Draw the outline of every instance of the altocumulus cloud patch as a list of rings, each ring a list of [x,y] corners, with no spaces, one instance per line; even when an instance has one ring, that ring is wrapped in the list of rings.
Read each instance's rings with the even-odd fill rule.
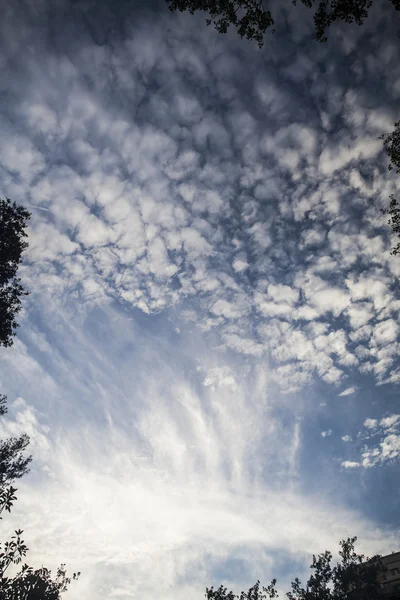
[[[222,346],[250,356],[269,355],[276,364],[275,376],[282,385],[294,390],[316,374],[328,383],[340,383],[350,368],[373,374],[380,382],[397,380],[398,301],[393,293],[399,262],[389,255],[390,240],[379,210],[395,186],[385,170],[378,135],[389,130],[394,117],[388,102],[369,109],[364,86],[341,81],[338,71],[333,104],[319,69],[325,64],[326,52],[317,53],[315,72],[303,72],[311,87],[306,101],[279,45],[274,48],[277,65],[269,63],[262,54],[254,55],[261,69],[246,72],[245,52],[223,53],[218,39],[209,47],[200,36],[198,53],[189,39],[168,38],[164,19],[151,23],[144,17],[140,28],[130,27],[126,36],[100,47],[86,34],[87,43],[76,43],[68,54],[47,52],[41,47],[11,76],[10,95],[16,99],[4,108],[2,161],[4,189],[34,208],[26,277],[56,296],[72,297],[91,304],[114,298],[149,314],[190,302],[192,316],[207,330],[218,330]],[[349,54],[354,71],[364,65],[362,56]],[[338,47],[338,61],[346,56],[346,48]],[[159,43],[153,47],[150,37],[155,35]],[[18,120],[18,132],[11,125]]]

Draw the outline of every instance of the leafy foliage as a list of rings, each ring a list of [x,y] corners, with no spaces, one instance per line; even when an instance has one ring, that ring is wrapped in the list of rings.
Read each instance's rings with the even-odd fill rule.
[[[372,0],[331,0],[330,2],[322,1],[319,4],[314,17],[314,21],[316,37],[318,41],[327,41],[326,31],[330,25],[337,21],[343,21],[347,23],[355,22],[359,25],[362,25],[364,20],[367,18],[369,10],[372,4]]]
[[[377,575],[385,569],[378,556],[369,559],[362,555],[358,555],[355,551],[355,543],[358,538],[354,537],[341,541],[339,554],[342,560],[332,568],[332,552],[326,551],[318,556],[313,556],[313,561],[310,568],[314,571],[304,589],[298,579],[292,582],[292,591],[287,594],[288,600],[346,600],[350,598],[354,600],[377,600],[381,595],[381,587]]]
[[[355,543],[358,538],[355,537],[340,541],[340,553],[341,561],[332,567],[332,554],[329,550],[317,556],[313,556],[313,561],[310,567],[313,572],[304,588],[297,577],[291,584],[291,591],[285,595],[290,600],[377,600],[382,597],[381,587],[377,576],[385,570],[379,556],[369,559],[362,555],[358,555],[355,551]],[[209,600],[266,600],[278,597],[275,578],[268,587],[261,587],[259,581],[246,592],[242,591],[240,595],[236,595],[222,586],[216,589],[207,587],[205,597]]]
[[[388,156],[390,161],[389,166],[389,170],[395,170],[398,175],[400,172],[400,121],[397,121],[393,132],[389,134],[385,134],[380,137],[384,140],[384,149]],[[400,239],[400,205],[398,200],[391,194],[389,208],[382,210],[382,213],[389,216],[388,224],[391,226],[393,233],[397,234]],[[400,241],[391,249],[391,254],[395,255],[400,254]]]
[[[80,573],[74,573],[72,578],[67,576],[65,565],[61,565],[57,571],[55,578],[52,578],[50,570],[43,567],[36,570],[24,563],[16,575],[9,577],[6,573],[11,565],[20,565],[26,556],[28,549],[22,537],[23,531],[18,529],[10,539],[0,546],[0,600],[59,600],[68,587],[71,581],[79,578]],[[16,498],[15,493],[17,489],[11,486],[7,488],[0,484],[0,516],[5,511],[10,512]]]
[[[208,13],[207,25],[213,23],[218,32],[226,33],[230,25],[236,26],[239,36],[256,41],[259,47],[262,47],[266,30],[274,26],[274,20],[270,11],[264,4],[263,0],[166,0],[171,11],[188,11],[192,14],[197,11],[202,11]],[[309,8],[316,6],[314,17],[315,36],[318,41],[326,41],[326,31],[334,22],[341,21],[362,25],[367,16],[373,0],[318,0],[300,0],[302,4]],[[400,10],[400,0],[390,0],[396,10]],[[297,0],[292,0],[292,4],[297,4]]]
[[[0,440],[0,490],[4,490],[5,486],[9,485],[16,479],[20,478],[29,471],[28,466],[32,459],[31,455],[27,457],[24,453],[29,443],[29,438],[25,433],[22,436],[9,438],[8,440]],[[6,403],[7,397],[0,394],[0,416],[2,416],[7,412]]]
[[[221,586],[215,591],[213,587],[206,589],[206,595],[207,600],[233,600],[237,599],[242,600],[264,600],[278,598],[278,594],[275,587],[276,583],[274,579],[268,587],[262,587],[259,581],[246,592],[242,591],[239,596],[234,594],[232,591],[228,592],[226,587]]]
[[[25,239],[27,235],[25,231],[30,214],[27,210],[6,198],[0,200],[0,344],[6,347],[12,345],[17,326],[16,317],[21,308],[21,296],[27,294],[17,276],[17,272],[21,259],[22,253],[28,245]]]
[[[400,121],[395,123],[395,128],[393,132],[389,134],[385,134],[380,137],[384,140],[384,148],[386,152],[390,159],[389,170],[396,169],[396,173],[400,173]]]
[[[8,484],[21,477],[29,471],[28,466],[33,457],[24,455],[23,452],[27,447],[29,443],[29,438],[25,433],[23,435],[17,438],[14,437],[4,441],[0,441],[0,485],[2,486]]]
[[[12,577],[7,577],[5,574],[10,565],[19,565],[25,557],[28,549],[21,536],[23,532],[22,530],[16,530],[10,541],[6,542],[3,547],[0,544],[0,600],[58,600],[67,589],[72,580],[78,579],[80,573],[74,573],[72,578],[67,577],[65,565],[61,565],[57,571],[56,577],[52,580],[51,571],[43,567],[36,570],[24,563],[19,573]]]
[[[397,234],[400,239],[400,204],[393,194],[390,197],[390,204],[388,209],[382,209],[382,213],[389,216],[388,224],[391,226],[393,233]],[[394,255],[400,254],[400,241],[391,249],[391,254]]]
[[[43,567],[36,570],[24,563],[17,574],[9,577],[7,571],[11,565],[20,565],[26,556],[28,548],[22,538],[23,530],[17,529],[11,539],[0,545],[0,600],[59,600],[68,587],[72,580],[77,580],[81,573],[74,573],[72,578],[67,576],[65,565],[61,565],[57,571],[56,578],[52,578],[51,571]],[[0,483],[0,516],[4,511],[10,512],[16,498],[16,488],[10,486],[5,488],[4,483]]]
[[[17,275],[22,253],[28,244],[24,239],[27,235],[25,229],[30,215],[28,211],[7,199],[0,199],[0,345],[11,346],[17,325],[15,317],[21,308],[21,296],[26,294]],[[51,571],[43,567],[36,570],[24,563],[16,575],[8,577],[8,570],[11,565],[20,565],[27,554],[28,549],[22,537],[23,530],[17,529],[11,539],[0,545],[0,600],[59,600],[71,582],[79,577],[80,573],[74,573],[72,578],[67,576],[65,566],[61,565],[57,571],[56,576],[52,578]],[[10,512],[16,498],[16,489],[10,483],[26,474],[32,457],[23,454],[29,443],[29,437],[24,433],[19,439],[15,437],[0,441],[0,516],[4,511]],[[0,394],[0,417],[7,413],[6,396]]]
[[[17,489],[10,486],[7,488],[0,488],[0,516],[4,509],[10,513],[13,503],[16,499],[15,493]]]
[[[192,14],[197,11],[207,12],[210,17],[206,21],[207,25],[213,24],[219,33],[226,33],[230,25],[235,26],[239,35],[250,40],[255,40],[260,47],[262,47],[264,35],[267,29],[274,25],[274,21],[269,10],[264,9],[263,0],[166,0],[171,11],[188,11]]]

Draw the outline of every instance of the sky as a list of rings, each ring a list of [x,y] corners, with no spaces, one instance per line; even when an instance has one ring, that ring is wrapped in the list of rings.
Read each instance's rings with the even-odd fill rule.
[[[267,583],[275,576],[282,591],[295,576],[306,577],[313,553],[337,549],[339,540],[357,534],[359,550],[369,555],[400,550],[398,479],[400,474],[399,258],[389,255],[395,241],[380,210],[399,184],[382,150],[381,134],[392,130],[399,117],[400,79],[397,30],[391,8],[375,10],[366,25],[333,27],[326,45],[313,41],[310,15],[304,7],[277,6],[277,33],[267,35],[262,49],[230,32],[224,36],[205,26],[204,15],[171,14],[164,2],[20,1],[4,6],[1,20],[0,193],[30,209],[29,246],[19,273],[30,294],[25,300],[15,345],[0,352],[0,386],[8,396],[9,413],[1,425],[2,436],[29,433],[33,458],[31,473],[18,482],[18,500],[11,515],[1,521],[2,540],[21,526],[29,549],[29,564],[56,568],[61,562],[83,574],[64,597],[73,600],[146,598],[172,600],[204,598],[205,587],[222,583],[239,592],[259,579]]]

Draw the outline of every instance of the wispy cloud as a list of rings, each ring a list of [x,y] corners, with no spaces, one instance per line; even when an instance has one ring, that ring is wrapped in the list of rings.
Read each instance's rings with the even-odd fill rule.
[[[303,445],[301,421],[293,418],[292,406],[283,404],[268,391],[268,370],[265,364],[249,365],[238,373],[233,364],[220,361],[218,353],[204,353],[199,344],[195,360],[190,351],[191,339],[183,337],[172,354],[169,337],[152,336],[111,308],[98,313],[95,321],[82,337],[79,324],[60,321],[59,334],[65,357],[59,363],[57,345],[46,345],[44,337],[26,328],[26,347],[20,341],[7,355],[15,362],[19,388],[36,403],[36,409],[22,398],[11,404],[7,432],[16,435],[25,430],[31,435],[35,457],[32,475],[19,483],[19,499],[8,528],[23,522],[33,561],[53,565],[57,556],[85,573],[81,582],[71,589],[71,597],[96,598],[107,590],[108,597],[134,597],[139,593],[156,598],[161,585],[168,599],[189,592],[200,597],[204,586],[220,576],[213,566],[226,557],[244,562],[248,576],[275,576],[281,569],[276,557],[282,555],[309,563],[309,554],[333,545],[350,530],[360,532],[364,547],[370,553],[383,546],[375,525],[346,508],[327,504],[325,496],[303,491],[300,484],[299,458]],[[54,389],[39,386],[42,379],[39,365],[52,362]],[[123,347],[131,338],[142,352],[127,352]],[[25,373],[25,348],[30,350],[32,368]],[[55,313],[48,324],[50,332],[59,317]],[[62,368],[71,374],[68,385],[64,380]],[[282,409],[292,424],[283,426]],[[389,536],[385,543],[390,548],[397,542]],[[119,582],[110,587],[107,573]],[[51,415],[41,410],[47,405],[53,406]],[[195,564],[197,575],[189,576]]]

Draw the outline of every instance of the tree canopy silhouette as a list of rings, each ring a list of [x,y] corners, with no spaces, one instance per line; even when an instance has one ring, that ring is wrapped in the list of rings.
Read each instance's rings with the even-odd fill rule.
[[[208,12],[207,25],[213,24],[219,33],[226,33],[231,25],[235,27],[240,36],[254,41],[262,47],[267,29],[274,31],[274,19],[268,7],[268,0],[166,0],[171,11],[189,11],[192,15],[197,11]],[[310,9],[314,9],[314,22],[315,36],[318,41],[326,41],[327,37],[326,33],[328,28],[337,21],[352,22],[362,25],[367,16],[374,0],[312,0],[300,0],[300,2]],[[389,0],[396,10],[400,10],[400,0]],[[292,4],[297,4],[297,0],[292,0]]]
[[[79,578],[80,573],[74,573],[72,578],[67,576],[65,565],[61,565],[58,569],[55,577],[52,578],[50,569],[42,567],[36,570],[24,563],[21,568],[16,574],[9,576],[6,573],[10,566],[21,564],[27,553],[28,549],[22,537],[23,530],[16,530],[10,540],[0,545],[0,600],[59,600],[68,587],[71,581]],[[5,510],[10,511],[16,498],[15,494],[17,490],[11,486],[6,490],[0,490],[0,514]]]
[[[28,435],[24,434],[19,437],[13,437],[6,440],[0,440],[0,491],[28,472],[28,466],[32,459],[31,455],[27,457],[24,453],[29,443],[29,439]],[[7,397],[0,394],[0,416],[4,416],[7,411],[6,403]]]
[[[17,276],[17,272],[21,259],[22,253],[28,244],[25,240],[27,236],[26,229],[30,214],[27,210],[6,198],[0,200],[0,345],[7,347],[12,345],[17,326],[16,317],[21,308],[21,297],[27,294]]]
[[[59,600],[71,582],[79,577],[80,573],[74,573],[72,577],[68,577],[64,565],[60,565],[55,577],[52,577],[51,571],[43,567],[36,570],[24,563],[17,573],[9,576],[7,571],[11,565],[20,565],[27,554],[28,549],[22,537],[23,530],[18,529],[10,539],[4,543],[0,543],[0,600]],[[23,452],[29,443],[28,435],[23,435],[19,438],[14,438],[0,441],[0,520],[4,511],[10,512],[16,499],[16,494],[17,489],[10,485],[14,480],[21,477],[28,472],[28,465],[31,460],[30,456],[24,456]],[[6,413],[6,396],[0,396],[0,417]]]
[[[28,211],[7,199],[0,199],[0,345],[7,346],[12,345],[12,337],[15,333],[17,325],[15,318],[21,307],[20,296],[26,293],[17,277],[17,272],[21,259],[22,252],[28,245],[25,239],[27,235],[25,229],[30,215]],[[29,437],[24,433],[21,437],[13,437],[6,440],[0,440],[0,492],[3,498],[7,486],[28,472],[28,466],[32,458],[23,454],[29,443]],[[6,396],[0,394],[0,416],[4,416],[7,411]]]
[[[304,588],[297,577],[291,584],[291,591],[286,594],[288,600],[377,600],[382,597],[382,588],[378,578],[385,570],[381,558],[377,555],[370,559],[361,554],[355,552],[356,536],[341,541],[339,553],[340,561],[332,567],[332,554],[329,550],[317,556],[313,556],[311,567],[312,573]],[[246,592],[242,591],[238,596],[223,586],[216,589],[212,587],[206,589],[206,600],[265,600],[279,597],[276,587],[276,579],[274,579],[268,587],[261,586],[259,581]]]
[[[390,160],[389,166],[389,170],[395,170],[398,175],[400,172],[400,121],[395,123],[395,128],[393,132],[389,134],[385,134],[380,138],[384,140],[384,148]],[[390,197],[390,203],[389,208],[382,211],[385,214],[389,216],[388,224],[391,226],[393,232],[400,238],[400,204],[393,194]],[[400,254],[400,241],[393,247],[391,253],[394,255]]]
[[[393,132],[389,134],[385,134],[380,138],[384,140],[384,148],[389,158],[390,162],[389,166],[389,170],[395,169],[396,173],[400,173],[400,121],[395,123],[395,128]]]
[[[23,251],[27,246],[25,229],[30,215],[28,211],[7,199],[0,199],[0,345],[7,347],[12,345],[17,325],[16,316],[21,308],[21,296],[26,295],[17,273]],[[79,573],[73,574],[72,578],[67,576],[65,566],[61,565],[57,571],[56,576],[52,577],[51,571],[43,567],[35,570],[26,564],[15,574],[9,576],[9,566],[20,565],[28,550],[21,536],[23,531],[18,529],[10,539],[0,546],[0,600],[59,600],[70,584],[71,580],[79,578]],[[31,457],[24,454],[29,442],[29,437],[25,433],[19,437],[12,437],[6,440],[0,440],[0,520],[3,512],[10,512],[16,498],[15,494],[17,490],[10,484],[27,473]],[[7,413],[6,396],[0,394],[0,418]]]

